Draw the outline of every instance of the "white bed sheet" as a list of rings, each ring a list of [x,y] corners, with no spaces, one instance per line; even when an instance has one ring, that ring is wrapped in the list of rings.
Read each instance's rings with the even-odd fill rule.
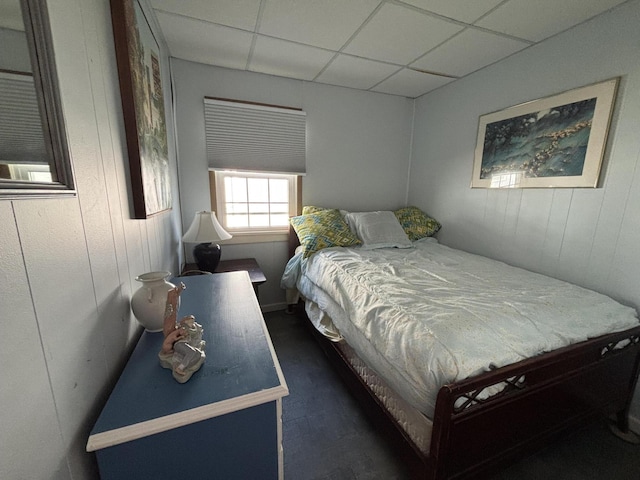
[[[426,415],[432,417],[438,390],[443,385],[574,343],[612,332],[624,330],[638,325],[636,311],[598,293],[555,279],[510,266],[487,258],[452,249],[432,241],[420,241],[411,249],[384,249],[334,248],[326,249],[298,263],[291,269],[283,286],[295,284],[302,295],[316,304],[325,314],[318,326],[335,325],[334,340],[345,339],[362,359],[368,364],[413,406]]]

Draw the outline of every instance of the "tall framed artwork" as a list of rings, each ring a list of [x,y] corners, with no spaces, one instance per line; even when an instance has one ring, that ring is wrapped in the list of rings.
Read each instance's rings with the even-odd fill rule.
[[[615,78],[609,80],[518,105],[480,117],[471,188],[515,188],[596,187],[598,181],[619,79]]]
[[[149,22],[137,0],[111,0],[111,12],[121,95],[130,171],[134,218],[143,219],[172,208],[171,183],[168,156],[166,120],[160,62],[160,48]]]

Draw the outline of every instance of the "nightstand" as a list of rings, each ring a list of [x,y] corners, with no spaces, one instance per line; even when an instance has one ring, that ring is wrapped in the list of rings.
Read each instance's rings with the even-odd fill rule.
[[[255,258],[245,258],[241,259],[236,259],[220,261],[215,273],[219,273],[241,271],[247,271],[257,297],[259,298],[259,294],[258,287],[266,281],[266,278]],[[182,271],[182,275],[187,275],[191,272],[199,270],[196,263],[186,263]]]

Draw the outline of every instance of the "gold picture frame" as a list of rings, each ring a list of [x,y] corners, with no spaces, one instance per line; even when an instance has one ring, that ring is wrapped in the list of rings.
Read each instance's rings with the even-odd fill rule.
[[[619,79],[615,78],[609,80],[518,105],[480,116],[471,188],[569,188],[597,186]]]

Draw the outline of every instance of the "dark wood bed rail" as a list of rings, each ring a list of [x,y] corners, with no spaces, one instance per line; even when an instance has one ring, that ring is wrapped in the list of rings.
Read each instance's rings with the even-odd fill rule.
[[[295,254],[295,250],[300,244],[298,237],[293,227],[294,226],[289,225],[288,248],[289,258],[292,258]]]
[[[402,460],[412,478],[431,478],[424,475],[427,470],[427,458],[414,443],[376,395],[372,391],[351,365],[336,343],[329,340],[318,331],[305,314],[302,302],[298,306],[298,315],[305,323],[312,336],[314,336],[329,361],[373,424],[383,435]]]

